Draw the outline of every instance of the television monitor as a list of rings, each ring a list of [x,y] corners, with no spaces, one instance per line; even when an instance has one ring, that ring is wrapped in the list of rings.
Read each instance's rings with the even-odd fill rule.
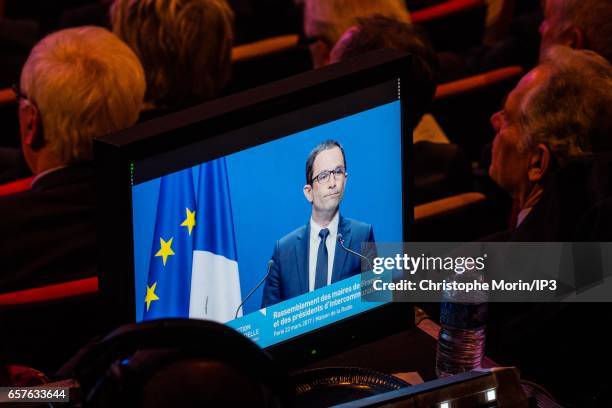
[[[100,276],[101,289],[115,323],[174,317],[202,318],[220,321],[238,330],[264,348],[295,365],[410,327],[415,322],[410,304],[361,301],[359,257],[345,248],[361,253],[363,242],[400,242],[409,239],[412,218],[410,155],[415,115],[432,85],[411,77],[412,56],[383,50],[162,117],[96,140],[94,146],[98,164]],[[330,243],[323,247],[314,234],[319,221],[329,222]],[[307,161],[316,146],[321,147],[312,164],[319,174],[308,174]]]

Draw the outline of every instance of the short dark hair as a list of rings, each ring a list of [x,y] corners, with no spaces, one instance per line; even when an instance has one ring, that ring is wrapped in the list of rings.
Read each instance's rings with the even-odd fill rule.
[[[357,30],[348,41],[336,44],[336,58],[340,61],[375,50],[385,48],[397,50],[409,53],[421,59],[425,64],[424,68],[433,81],[437,80],[439,68],[439,62],[438,57],[424,29],[410,23],[399,21],[380,15],[375,15],[368,17],[358,18],[356,26]]]
[[[431,85],[414,94],[416,103],[409,114],[417,122],[429,108],[434,97],[435,85],[439,78],[440,65],[438,56],[424,30],[418,26],[379,15],[357,19],[357,25],[353,28],[355,31],[349,38],[340,40],[331,52],[331,62],[337,62],[375,50],[387,48],[409,53],[414,57],[411,65],[409,74],[415,83],[427,83]]]
[[[342,154],[345,169],[345,171],[347,167],[345,153],[343,148],[341,144],[334,140],[327,140],[318,144],[310,153],[307,160],[306,165],[306,184],[311,184],[313,176],[313,165],[315,160],[319,153],[323,151],[331,149],[335,147],[339,148]]]

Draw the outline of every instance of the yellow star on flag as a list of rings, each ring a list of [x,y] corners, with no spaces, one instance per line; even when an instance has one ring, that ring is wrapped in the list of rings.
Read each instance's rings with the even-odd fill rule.
[[[145,300],[146,306],[146,310],[148,311],[152,302],[156,300],[159,300],[159,298],[155,293],[157,282],[154,282],[150,288],[147,284],[147,289]]]
[[[181,226],[187,227],[189,232],[189,235],[191,235],[193,227],[196,225],[195,215],[196,213],[195,209],[192,213],[189,208],[186,208],[186,214],[187,218],[182,222]]]
[[[168,241],[164,241],[164,239],[160,237],[160,244],[161,246],[159,250],[155,255],[156,257],[161,256],[163,260],[163,264],[165,267],[167,260],[168,256],[175,255],[175,254],[171,247],[173,241],[173,237],[171,237]]]

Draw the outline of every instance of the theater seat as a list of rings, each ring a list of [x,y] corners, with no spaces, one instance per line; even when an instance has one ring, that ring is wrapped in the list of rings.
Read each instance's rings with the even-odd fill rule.
[[[414,190],[412,196],[414,204],[417,205],[429,202],[453,195],[474,190],[471,167],[462,149],[457,145],[450,143],[434,143],[426,141],[414,142],[412,159],[414,176]]]
[[[62,283],[49,285],[41,287],[27,289],[6,293],[0,293],[0,310],[14,306],[25,305],[32,305],[43,302],[63,300],[97,293],[98,289],[98,277],[91,277]]]
[[[45,374],[32,368],[18,365],[9,365],[5,367],[6,384],[1,384],[5,386],[8,385],[22,387],[33,387],[48,383],[49,381]]]
[[[309,52],[305,47],[298,47],[298,34],[292,34],[273,37],[234,47],[232,51],[232,77],[226,93],[232,93],[255,87],[266,83],[285,78],[312,69],[312,65]]]
[[[16,103],[16,96],[14,92],[10,88],[6,88],[4,89],[0,89],[0,106]]]
[[[477,192],[470,192],[456,195],[415,206],[415,222],[424,222],[430,219],[446,215],[455,212],[463,210],[467,207],[484,201],[487,197],[482,194]]]
[[[34,177],[25,178],[14,181],[0,185],[0,197],[17,193],[29,190],[31,187],[31,183]]]
[[[252,59],[259,58],[289,50],[296,47],[298,43],[298,34],[288,34],[290,35],[285,35],[273,37],[233,47],[232,52],[232,62],[238,62]]]
[[[471,161],[476,161],[480,160],[484,145],[491,142],[494,136],[494,132],[490,123],[490,116],[501,108],[502,100],[514,87],[524,72],[522,68],[517,66],[512,66],[494,70],[467,78],[439,85],[432,105],[431,112],[447,135],[450,141],[462,147]]]
[[[439,85],[436,90],[435,99],[440,100],[460,95],[477,91],[504,81],[515,79],[522,75],[524,71],[520,66],[511,66],[494,70],[484,73]]]
[[[482,44],[487,6],[484,0],[449,0],[444,3],[421,9],[411,13],[412,22],[421,26],[425,29],[437,51],[450,51],[457,52],[464,51],[473,46]]]
[[[17,106],[15,93],[9,87],[4,89],[0,89],[0,123],[2,124],[0,140],[0,147],[20,147],[19,128]]]
[[[484,0],[449,0],[449,1],[419,10],[411,13],[411,21],[416,24],[421,24],[429,22],[433,20],[444,18],[460,13],[484,6]]]
[[[469,192],[452,196],[420,205],[415,206],[414,211],[415,221],[412,233],[414,240],[424,242],[466,242],[474,240],[506,228],[505,209],[500,209],[484,195],[478,192]]]
[[[93,337],[108,330],[107,319],[98,290],[98,277],[94,277],[0,294],[0,355],[10,364],[17,364],[35,368],[46,373],[54,372],[83,345]]]

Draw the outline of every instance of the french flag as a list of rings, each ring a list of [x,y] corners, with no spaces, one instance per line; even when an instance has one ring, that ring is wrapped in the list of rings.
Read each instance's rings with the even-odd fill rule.
[[[225,158],[220,158],[200,165],[198,183],[196,225],[194,233],[189,316],[193,318],[213,320],[224,323],[233,319],[241,301],[240,281],[231,203]],[[238,316],[242,316],[241,310]]]

